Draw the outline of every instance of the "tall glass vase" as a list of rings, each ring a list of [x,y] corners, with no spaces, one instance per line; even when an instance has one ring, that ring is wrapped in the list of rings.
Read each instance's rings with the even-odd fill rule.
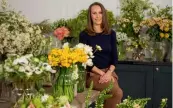
[[[86,82],[86,73],[85,69],[82,65],[78,65],[78,74],[79,76],[77,86],[77,92],[80,93],[84,91],[85,90]]]
[[[119,44],[118,47],[118,60],[121,60],[119,61],[124,60],[126,59],[126,55],[125,46],[123,42]]]
[[[72,80],[72,68],[61,67],[59,70],[59,74],[53,87],[54,87],[54,96],[58,96],[56,97],[62,96],[64,95],[68,97],[69,101],[69,102],[73,102],[72,101],[74,98],[74,84]]]

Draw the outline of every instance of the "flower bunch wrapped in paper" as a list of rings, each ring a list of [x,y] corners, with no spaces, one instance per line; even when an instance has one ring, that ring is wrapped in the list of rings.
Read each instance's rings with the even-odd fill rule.
[[[61,49],[56,48],[51,50],[48,57],[50,66],[53,66],[57,67],[59,71],[58,74],[59,74],[56,82],[54,86],[54,94],[57,96],[65,95],[68,96],[70,102],[73,100],[74,94],[73,88],[74,84],[74,80],[75,82],[78,78],[78,68],[77,64],[82,64],[80,65],[86,67],[86,65],[90,65],[91,66],[93,65],[92,60],[91,58],[94,57],[92,51],[93,51],[91,47],[86,45],[82,44],[81,43],[72,48],[69,47],[68,43],[65,43]]]

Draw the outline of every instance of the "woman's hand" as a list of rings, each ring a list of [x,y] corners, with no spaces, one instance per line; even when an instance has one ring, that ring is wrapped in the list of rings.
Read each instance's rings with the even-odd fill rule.
[[[108,71],[104,74],[104,75],[100,77],[99,83],[104,83],[109,81],[112,80],[112,72]]]

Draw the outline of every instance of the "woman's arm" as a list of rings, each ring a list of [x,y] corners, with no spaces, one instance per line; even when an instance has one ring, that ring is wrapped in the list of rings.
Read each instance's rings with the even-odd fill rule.
[[[87,66],[87,71],[90,72],[91,72],[101,75],[101,76],[104,75],[104,72],[95,66],[94,67],[94,63],[93,66]],[[80,33],[79,38],[79,43],[87,44],[88,45],[87,41],[87,39],[88,41],[87,36],[84,32],[84,31]]]
[[[91,71],[92,72],[98,74],[102,76],[106,73],[104,72],[100,69],[95,66],[94,66]]]
[[[112,61],[111,62],[110,68],[112,69],[113,72],[115,69],[114,67],[116,67],[117,62],[118,63],[118,53],[117,52],[116,34],[115,31],[112,30],[112,33],[111,33],[111,47],[112,49],[111,49],[111,59]],[[112,66],[111,65],[114,65],[114,67]],[[114,69],[113,68],[114,68]]]

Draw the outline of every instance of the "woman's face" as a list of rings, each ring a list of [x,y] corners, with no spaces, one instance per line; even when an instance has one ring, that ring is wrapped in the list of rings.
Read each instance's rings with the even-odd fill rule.
[[[91,18],[93,22],[93,25],[101,25],[102,23],[102,11],[100,6],[96,5],[95,5],[91,7]]]

